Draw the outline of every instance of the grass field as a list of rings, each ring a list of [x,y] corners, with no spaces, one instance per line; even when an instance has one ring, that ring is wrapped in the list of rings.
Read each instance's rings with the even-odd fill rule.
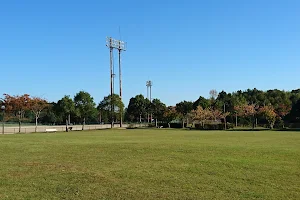
[[[0,199],[181,199],[300,199],[300,132],[252,131],[241,132],[235,131],[200,131],[135,129],[137,130],[110,130],[79,132],[47,134],[30,134],[0,135],[0,159],[1,163],[0,174]]]

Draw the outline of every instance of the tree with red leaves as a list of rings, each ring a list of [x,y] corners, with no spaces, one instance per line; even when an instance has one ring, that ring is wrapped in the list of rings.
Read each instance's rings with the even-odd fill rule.
[[[178,118],[179,114],[177,112],[175,107],[169,106],[171,107],[169,107],[164,111],[163,115],[164,121],[166,121],[168,124],[169,129],[170,127],[170,122],[175,119]]]
[[[291,106],[283,104],[280,104],[275,111],[278,116],[278,118],[279,116],[281,120],[282,119],[289,113],[290,113],[291,109]]]
[[[19,96],[20,95],[14,96],[12,96],[8,94],[4,94],[4,99],[6,107],[7,112],[11,112],[12,113],[18,118],[19,126],[19,132],[21,132],[21,124],[22,120],[24,117],[25,111],[29,110],[29,107],[30,95],[26,94]]]
[[[235,105],[234,109],[236,113],[236,118],[237,116],[244,117],[250,117],[252,122],[253,128],[255,127],[254,119],[257,112],[258,107],[254,105],[256,104],[242,104],[244,105],[236,106]]]
[[[275,111],[273,107],[274,106],[264,106],[259,109],[259,113],[263,115],[265,117],[269,124],[271,130],[272,128],[273,130],[274,125],[276,121],[276,117],[278,116]]]
[[[30,99],[29,100],[29,109],[34,113],[35,117],[35,132],[37,132],[38,120],[42,111],[48,106],[48,102],[44,99],[38,97],[34,97]]]
[[[242,105],[237,105],[239,106],[234,106],[234,109],[236,121],[236,128],[238,125],[238,117],[243,117],[244,115],[243,109],[244,110]]]

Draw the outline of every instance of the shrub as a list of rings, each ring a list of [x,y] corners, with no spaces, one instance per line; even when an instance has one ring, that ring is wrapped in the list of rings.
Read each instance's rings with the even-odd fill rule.
[[[155,127],[155,123],[150,123],[149,122],[148,127],[152,128]]]
[[[137,128],[137,126],[136,128],[134,124],[129,124],[127,127],[127,129],[133,129]]]
[[[170,128],[182,128],[182,123],[170,123]],[[158,124],[159,128],[161,126],[164,128],[169,128],[169,127],[168,123],[160,123]]]
[[[235,125],[231,123],[227,123],[227,129],[231,129],[234,128]]]
[[[195,129],[204,130],[223,130],[224,128],[224,124],[204,124],[204,126],[203,126],[200,124],[195,124]]]

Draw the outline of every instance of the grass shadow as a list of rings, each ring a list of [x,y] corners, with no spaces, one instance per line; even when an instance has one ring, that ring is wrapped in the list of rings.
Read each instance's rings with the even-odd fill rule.
[[[238,128],[236,129],[230,129],[227,131],[270,131],[270,129],[264,128],[253,128],[255,129],[251,128]]]
[[[284,128],[282,129],[276,129],[273,131],[288,131],[286,132],[290,131],[295,132],[300,132],[300,128]]]

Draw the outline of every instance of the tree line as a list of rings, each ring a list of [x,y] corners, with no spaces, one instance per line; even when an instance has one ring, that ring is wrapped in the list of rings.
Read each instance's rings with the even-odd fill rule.
[[[97,107],[92,96],[88,93],[84,91],[80,91],[72,98],[66,95],[61,99],[56,102],[49,102],[42,98],[38,97],[32,97],[28,94],[20,95],[14,95],[4,94],[4,98],[1,98],[1,104],[5,106],[4,115],[1,116],[3,121],[10,122],[18,122],[19,126],[19,132],[21,132],[21,127],[22,123],[30,123],[34,122],[37,130],[38,123],[49,125],[58,125],[65,124],[67,132],[69,129],[68,125],[77,124],[81,124],[83,130],[86,123],[98,123],[112,121],[108,120],[111,102],[116,105],[114,108],[114,116],[121,116],[117,114],[123,112],[124,106],[119,97],[120,96],[114,95],[112,99],[110,96],[106,97],[99,103]],[[118,120],[117,118],[113,118],[113,120]]]
[[[92,124],[99,123],[118,123],[121,117],[127,122],[138,122],[164,124],[171,127],[171,124],[176,124],[180,123],[182,127],[192,124],[193,126],[208,130],[214,126],[221,126],[226,129],[235,126],[265,126],[271,128],[277,127],[282,129],[285,125],[292,126],[297,126],[300,122],[300,89],[291,91],[273,90],[263,91],[255,88],[242,91],[240,90],[229,94],[224,91],[218,92],[214,90],[209,91],[209,99],[201,96],[195,101],[182,101],[173,106],[167,106],[158,99],[149,100],[141,94],[131,98],[126,109],[120,97],[117,94],[105,96],[102,101],[96,104],[92,96],[88,93],[84,91],[78,92],[73,98],[67,95],[56,102],[48,102],[44,99],[39,97],[32,97],[28,94],[20,95],[13,95],[5,94],[0,103],[5,105],[5,122],[18,122],[20,132],[22,123],[27,122],[34,122],[37,128],[38,123],[51,125],[58,124],[65,124],[68,132],[68,126],[74,124],[81,124],[83,129],[86,123]]]
[[[170,128],[170,123],[176,123],[181,122],[183,126],[189,124],[205,129],[205,125],[222,125],[225,129],[229,126],[247,126],[252,127],[263,126],[271,128],[277,127],[278,128],[283,128],[287,124],[290,126],[299,126],[300,120],[300,89],[290,91],[274,90],[263,91],[255,88],[242,91],[241,90],[227,94],[225,91],[218,92],[212,89],[209,93],[209,99],[201,96],[195,101],[182,101],[173,106],[167,106],[158,99],[155,99],[151,102],[142,95],[138,95],[130,99],[126,112],[126,119],[129,121],[148,121],[148,113],[153,113],[154,117],[160,122],[167,123]],[[213,126],[207,126],[208,129]]]

